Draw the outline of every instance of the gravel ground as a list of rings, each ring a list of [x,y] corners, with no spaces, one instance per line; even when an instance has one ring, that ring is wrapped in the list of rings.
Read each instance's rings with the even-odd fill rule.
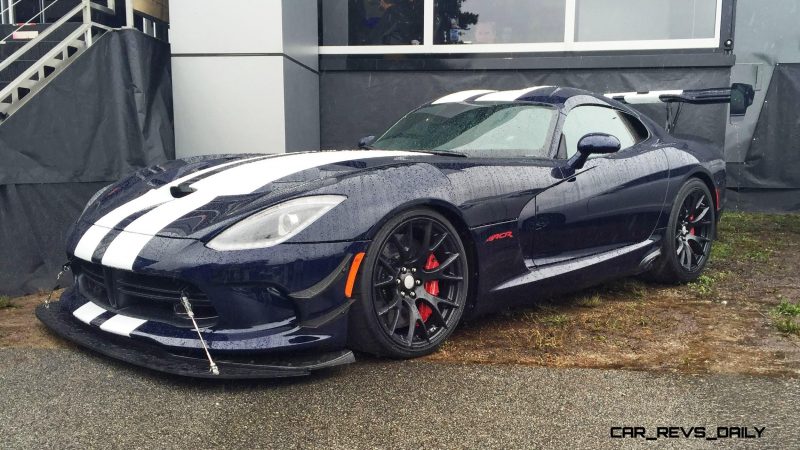
[[[408,362],[364,361],[344,368],[302,379],[256,382],[204,382],[168,377],[107,360],[73,348],[49,349],[2,349],[0,358],[0,448],[120,448],[237,448],[241,447],[304,448],[618,448],[623,444],[647,447],[728,447],[746,444],[769,448],[798,448],[800,444],[800,379],[730,375],[686,375],[613,370],[559,369],[517,366],[460,365],[414,361]],[[705,426],[715,431],[719,426],[766,427],[761,439],[711,441],[679,439],[652,441],[610,439],[611,426],[644,426],[654,435],[656,426]]]

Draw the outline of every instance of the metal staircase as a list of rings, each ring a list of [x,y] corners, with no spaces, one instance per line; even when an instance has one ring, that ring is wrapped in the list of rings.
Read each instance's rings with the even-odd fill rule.
[[[88,0],[80,0],[79,4],[0,63],[0,76],[18,62],[23,60],[24,56],[55,32],[74,25],[77,20],[81,24],[43,55],[0,91],[0,124],[19,109],[93,44],[94,40],[112,28],[95,22],[92,18],[92,11],[97,11],[114,16],[115,12],[115,0],[106,0],[101,4]],[[0,41],[0,45],[5,44],[18,31],[29,25],[61,0],[56,0]],[[5,9],[0,14],[6,13]]]

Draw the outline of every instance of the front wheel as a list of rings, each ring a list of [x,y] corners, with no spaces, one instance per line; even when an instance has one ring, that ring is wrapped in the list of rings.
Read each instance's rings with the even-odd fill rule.
[[[350,346],[355,349],[380,356],[399,358],[413,358],[431,353],[447,339],[459,322],[465,308],[469,283],[468,263],[465,249],[457,231],[445,217],[430,209],[416,209],[401,214],[387,222],[378,233],[369,248],[360,274],[358,298],[350,313]]]
[[[662,249],[662,254],[657,265],[651,272],[652,278],[659,282],[675,284],[693,281],[699,277],[706,266],[710,256],[712,245],[712,240],[715,235],[716,219],[715,205],[708,187],[701,181],[697,179],[691,179],[679,191],[672,209],[668,226],[664,234]]]

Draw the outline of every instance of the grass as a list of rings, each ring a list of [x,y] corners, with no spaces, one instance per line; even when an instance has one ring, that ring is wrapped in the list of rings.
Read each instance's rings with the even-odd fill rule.
[[[17,306],[14,304],[13,299],[7,296],[0,296],[0,309],[1,309],[13,308]]]
[[[689,288],[697,295],[703,297],[707,297],[712,295],[716,292],[715,287],[717,280],[714,276],[705,274],[700,276],[697,280],[689,284]]]
[[[791,302],[785,298],[781,298],[780,303],[770,312],[773,318],[773,322],[775,326],[781,333],[788,334],[800,335],[800,324],[797,319],[800,318],[800,303],[796,302]]]
[[[732,263],[767,263],[776,251],[773,245],[775,237],[788,233],[795,234],[800,233],[800,215],[784,215],[750,214],[738,212],[728,212],[722,216],[719,231],[719,239],[714,242],[711,258],[712,265],[724,265]]]
[[[602,303],[601,295],[596,293],[592,295],[588,295],[577,300],[576,305],[587,308],[594,308],[600,306]]]

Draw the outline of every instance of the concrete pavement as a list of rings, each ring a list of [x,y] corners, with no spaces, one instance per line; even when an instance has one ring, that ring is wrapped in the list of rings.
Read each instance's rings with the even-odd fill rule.
[[[698,376],[621,371],[473,365],[461,366],[422,362],[368,361],[303,379],[256,382],[210,382],[172,378],[126,366],[76,349],[34,350],[0,349],[0,448],[175,448],[489,448],[618,448],[622,445],[651,448],[755,446],[770,448],[800,448],[800,380],[720,375]],[[645,426],[649,435],[656,435],[656,426],[707,427],[711,434],[720,426],[766,427],[760,439],[718,440],[676,438],[651,442],[640,439],[610,439],[611,426]]]

